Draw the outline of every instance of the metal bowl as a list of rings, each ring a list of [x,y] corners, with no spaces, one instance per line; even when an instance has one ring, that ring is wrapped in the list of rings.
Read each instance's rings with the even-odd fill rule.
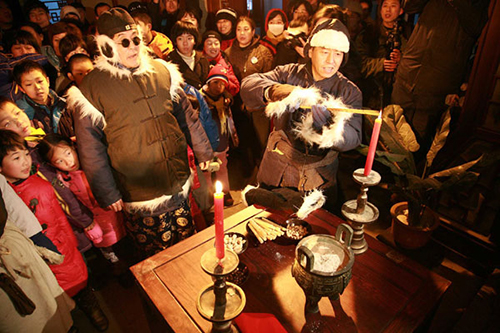
[[[291,218],[286,221],[286,230],[284,236],[287,239],[296,242],[311,234],[312,230],[311,225],[307,222],[301,219],[297,218]]]
[[[226,232],[225,235],[224,239],[225,247],[232,250],[237,254],[241,254],[246,251],[246,250],[248,247],[248,241],[246,237],[242,234],[237,232]],[[234,237],[235,235],[237,240],[239,237],[242,241],[243,242],[242,247],[240,251],[236,251],[236,249],[232,246],[227,243],[226,240],[227,237],[232,238]]]

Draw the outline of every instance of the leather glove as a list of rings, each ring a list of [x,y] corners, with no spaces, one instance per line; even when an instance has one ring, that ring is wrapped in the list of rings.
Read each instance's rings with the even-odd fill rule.
[[[325,124],[329,123],[332,117],[331,113],[330,112],[325,106],[321,105],[313,105],[312,104],[311,109],[313,120],[313,129],[318,132],[321,132],[322,129]]]
[[[287,96],[297,87],[292,85],[286,84],[276,84],[268,88],[267,93],[266,99],[268,99],[268,102],[272,102],[279,101],[287,97]]]

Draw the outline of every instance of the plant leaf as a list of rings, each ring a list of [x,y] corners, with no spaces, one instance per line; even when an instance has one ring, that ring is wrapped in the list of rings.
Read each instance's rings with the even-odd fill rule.
[[[407,175],[408,185],[406,188],[408,190],[430,190],[428,189],[440,190],[441,188],[442,183],[438,180],[434,178],[429,178],[421,179],[420,177],[413,175]]]
[[[463,173],[480,161],[482,158],[482,156],[477,159],[473,161],[451,168],[437,172],[429,176],[429,178],[444,177],[449,177],[457,175]]]
[[[388,105],[384,110],[383,115],[383,119],[391,128],[395,132],[399,134],[402,143],[407,150],[411,152],[415,152],[421,147],[418,143],[415,135],[411,127],[407,122],[404,116],[404,110],[398,105]]]
[[[427,167],[430,167],[432,165],[433,161],[437,154],[445,144],[450,131],[450,127],[451,115],[450,108],[449,107],[445,113],[442,116],[433,141],[431,146],[428,152],[426,157],[427,163]]]

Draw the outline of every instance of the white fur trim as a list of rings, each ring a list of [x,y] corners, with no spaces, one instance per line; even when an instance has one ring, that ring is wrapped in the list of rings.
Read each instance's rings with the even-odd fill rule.
[[[90,117],[91,121],[94,126],[99,126],[101,123],[103,130],[106,126],[105,116],[91,104],[82,93],[75,85],[69,88],[66,96],[68,108],[73,110],[78,111],[81,118]]]
[[[331,148],[344,142],[343,134],[346,121],[352,117],[352,113],[346,112],[332,112],[333,119],[333,123],[323,127],[322,133],[316,132],[313,128],[313,120],[312,113],[308,112],[301,122],[296,124],[296,126],[293,130],[295,134],[306,142],[311,144],[316,144],[321,148]],[[284,99],[280,101],[269,103],[266,108],[266,115],[269,117],[280,117],[286,112],[293,112],[298,109],[302,105],[307,106],[318,105],[322,105],[328,108],[348,108],[342,101],[342,100],[329,95],[326,99],[322,96],[320,90],[316,88],[305,88],[297,87]]]
[[[329,29],[323,29],[314,34],[311,39],[310,44],[311,47],[321,47],[335,50],[340,51],[344,53],[349,53],[349,41],[346,35],[342,32],[337,30]]]
[[[166,67],[170,74],[171,83],[170,89],[170,93],[173,101],[177,101],[179,97],[178,91],[183,89],[182,85],[184,82],[182,75],[179,70],[177,65],[171,62],[168,62],[164,60],[159,59],[155,59],[155,61],[159,61],[158,62]]]
[[[241,193],[242,200],[245,205],[246,206],[248,207],[249,206],[246,199],[246,194],[251,190],[259,188],[251,185],[247,185]]]
[[[268,117],[281,117],[286,111],[292,112],[299,109],[300,105],[312,105],[317,103],[321,99],[321,95],[319,89],[313,87],[311,88],[306,88],[296,87],[286,98],[280,101],[274,102],[269,103],[266,107],[265,112]]]
[[[163,196],[153,199],[144,201],[132,202],[125,202],[124,204],[125,208],[128,213],[133,214],[140,212],[152,213],[160,207],[168,202],[172,197],[172,195],[161,195]],[[188,198],[189,192],[194,179],[194,175],[192,172],[190,176],[182,187],[182,191],[180,193],[185,197],[183,198]]]
[[[141,39],[139,50],[140,64],[138,68],[133,71],[121,66],[121,62],[118,54],[117,45],[111,38],[106,35],[100,35],[96,36],[96,41],[101,55],[95,60],[95,67],[108,72],[112,75],[120,78],[131,79],[133,75],[141,75],[153,72],[155,71],[151,63],[153,59],[151,57],[148,52],[148,48],[143,44],[141,35],[138,29],[138,35]],[[113,57],[109,58],[104,55],[103,51],[107,46],[111,47],[113,53]]]
[[[304,197],[304,201],[300,208],[296,213],[297,217],[301,219],[305,219],[309,214],[318,209],[322,207],[326,201],[326,199],[322,192],[322,191],[315,189],[310,192]]]

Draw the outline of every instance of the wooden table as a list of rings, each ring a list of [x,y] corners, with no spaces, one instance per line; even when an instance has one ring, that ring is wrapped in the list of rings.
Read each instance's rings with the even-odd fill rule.
[[[274,242],[267,242],[255,248],[252,243],[239,259],[248,266],[250,273],[249,278],[242,286],[247,298],[247,303],[243,312],[273,313],[288,332],[413,332],[433,310],[443,294],[451,283],[447,280],[371,237],[365,235],[370,248],[366,253],[356,256],[352,272],[352,279],[338,302],[330,302],[326,297],[319,302],[320,314],[304,314],[305,296],[291,274],[291,267],[294,257],[295,245],[281,245]],[[211,278],[201,270],[200,261],[202,254],[214,245],[214,228],[210,227],[182,242],[132,267],[132,271],[149,302],[157,309],[160,316],[175,332],[209,332],[212,324],[202,318],[196,310],[197,296],[204,286],[211,283]],[[249,207],[225,220],[225,231],[235,231],[246,234],[246,222],[255,215],[268,216],[277,221],[283,221],[285,217]],[[323,210],[318,210],[306,219],[312,226],[313,233],[335,234],[336,226],[344,221]]]

